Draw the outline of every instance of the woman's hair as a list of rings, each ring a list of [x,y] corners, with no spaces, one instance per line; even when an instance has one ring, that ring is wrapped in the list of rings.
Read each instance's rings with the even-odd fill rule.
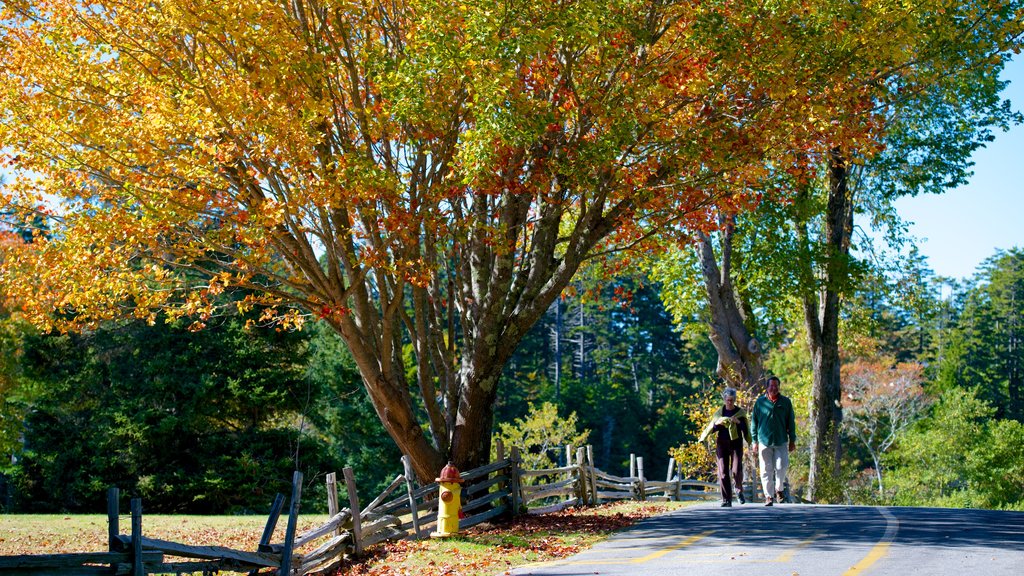
[[[726,398],[736,398],[737,394],[736,388],[728,387],[724,389],[722,395],[723,399]]]

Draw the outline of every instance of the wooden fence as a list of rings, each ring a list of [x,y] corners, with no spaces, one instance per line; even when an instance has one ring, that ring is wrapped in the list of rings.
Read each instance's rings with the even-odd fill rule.
[[[109,551],[103,553],[0,557],[0,576],[52,574],[141,576],[147,574],[214,573],[227,570],[259,574],[298,576],[323,572],[338,565],[346,555],[359,554],[368,547],[386,540],[427,537],[437,526],[438,484],[415,487],[409,459],[403,456],[403,470],[383,492],[363,507],[351,468],[342,471],[349,505],[340,507],[336,474],[327,475],[329,518],[324,524],[297,535],[296,528],[301,500],[302,474],[295,471],[283,542],[270,542],[284,508],[285,497],[279,494],[273,503],[257,551],[245,551],[216,546],[191,546],[142,536],[142,500],[131,499],[131,532],[127,535],[120,534],[117,488],[112,488],[108,494],[108,521]],[[674,461],[670,462],[665,482],[646,480],[642,457],[631,456],[629,477],[614,476],[594,467],[592,447],[566,448],[566,466],[540,470],[522,470],[519,452],[515,447],[507,456],[499,442],[496,461],[463,473],[462,509],[465,516],[460,522],[460,530],[500,517],[526,513],[542,513],[573,505],[591,505],[611,500],[628,499],[649,500],[718,499],[716,484],[680,479],[674,475]]]

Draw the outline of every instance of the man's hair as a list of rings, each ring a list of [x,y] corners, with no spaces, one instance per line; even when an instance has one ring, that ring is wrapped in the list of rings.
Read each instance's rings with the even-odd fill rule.
[[[781,381],[778,376],[772,375],[766,379],[766,385],[770,384],[773,380],[779,384],[781,385]]]

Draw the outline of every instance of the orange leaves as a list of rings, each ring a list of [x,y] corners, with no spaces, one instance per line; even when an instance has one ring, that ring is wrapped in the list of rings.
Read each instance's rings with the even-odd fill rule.
[[[435,0],[390,4],[339,3],[336,10],[298,14],[292,4],[250,0],[188,3],[114,2],[34,2],[38,20],[18,12],[31,4],[8,1],[0,11],[0,136],[23,178],[4,196],[20,206],[50,204],[66,215],[45,245],[4,249],[22,277],[16,284],[36,303],[73,308],[81,319],[110,317],[123,305],[170,306],[199,317],[211,311],[180,296],[195,291],[212,298],[230,285],[260,290],[316,314],[320,302],[349,307],[350,282],[394,284],[427,287],[443,263],[473,241],[489,259],[515,254],[518,264],[582,258],[590,251],[648,245],[660,232],[706,228],[716,203],[733,212],[751,207],[775,171],[804,174],[802,159],[838,143],[870,151],[880,126],[875,114],[878,80],[908,48],[909,31],[889,48],[865,33],[899,24],[884,2],[862,22],[822,1],[756,4],[679,2],[638,11],[634,1],[534,3],[500,17],[490,6]],[[34,275],[58,297],[32,295]],[[535,258],[525,253],[538,245],[551,253]]]

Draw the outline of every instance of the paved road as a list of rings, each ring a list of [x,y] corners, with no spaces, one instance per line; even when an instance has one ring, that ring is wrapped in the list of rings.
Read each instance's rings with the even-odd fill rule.
[[[760,576],[876,576],[884,575],[1017,576],[1024,574],[1024,512],[915,508],[887,508],[781,504],[770,508],[751,504],[720,509],[716,504],[703,504],[645,520],[585,552],[565,560],[522,567],[511,573],[519,575],[643,575],[721,576],[727,574],[756,574]]]

